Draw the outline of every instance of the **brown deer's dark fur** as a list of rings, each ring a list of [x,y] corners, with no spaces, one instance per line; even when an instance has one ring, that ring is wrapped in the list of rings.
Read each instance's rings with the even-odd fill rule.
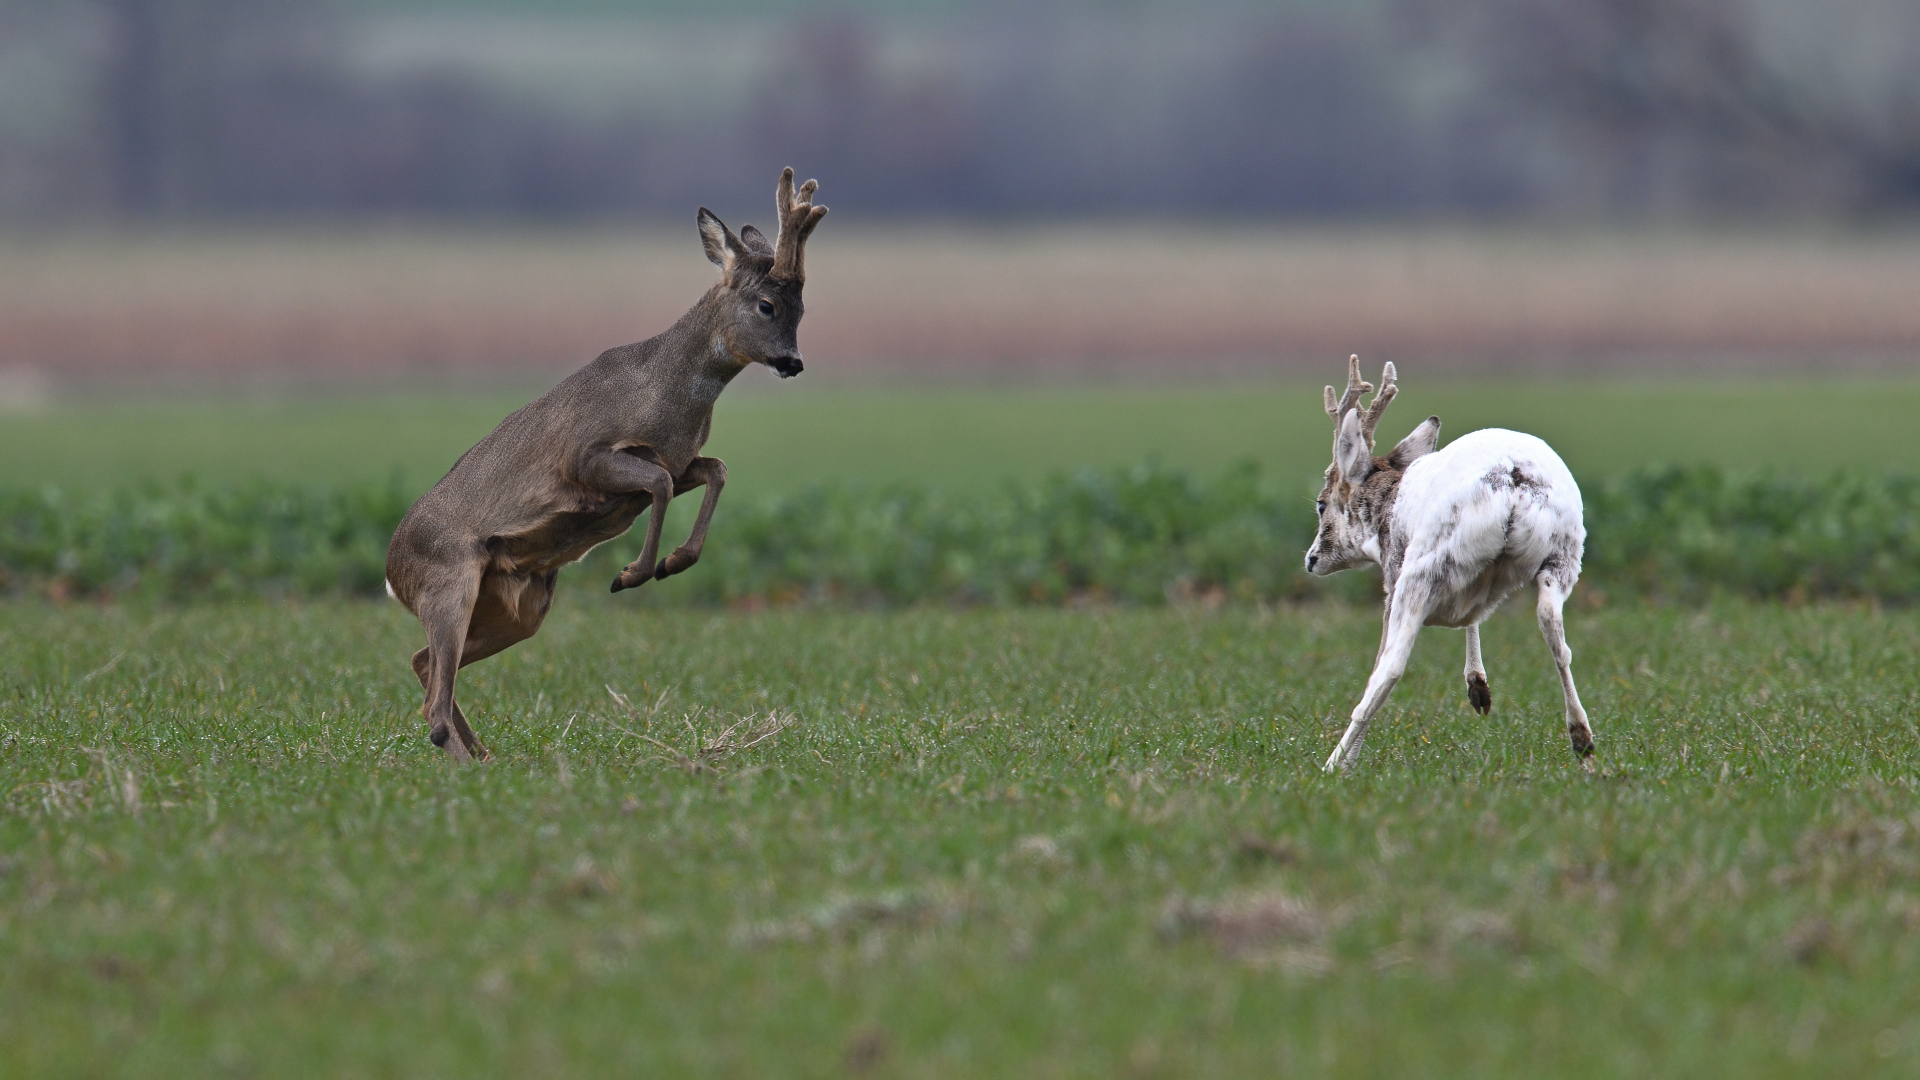
[[[395,532],[387,558],[387,590],[422,621],[429,643],[412,657],[433,742],[458,760],[488,757],[454,699],[456,670],[535,635],[550,606],[559,569],[628,529],[641,512],[652,509],[640,556],[612,582],[615,592],[684,571],[696,563],[727,471],[720,459],[698,456],[709,435],[714,401],[749,363],[764,363],[786,378],[804,367],[796,342],[804,279],[803,244],[827,210],[811,204],[814,180],[794,189],[792,169],[786,169],[777,188],[779,227],[776,245],[749,225],[737,236],[704,207],[697,218],[707,254],[721,269],[721,280],[672,327],[650,340],[610,350],[510,416],[456,462],[451,471],[409,510]],[[687,542],[655,564],[665,507],[672,497],[705,485],[706,493]]]

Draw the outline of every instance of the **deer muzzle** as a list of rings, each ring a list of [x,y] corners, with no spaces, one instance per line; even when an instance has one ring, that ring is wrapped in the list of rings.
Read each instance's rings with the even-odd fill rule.
[[[790,378],[804,371],[804,364],[801,355],[795,355],[772,357],[768,359],[767,363],[780,378]]]

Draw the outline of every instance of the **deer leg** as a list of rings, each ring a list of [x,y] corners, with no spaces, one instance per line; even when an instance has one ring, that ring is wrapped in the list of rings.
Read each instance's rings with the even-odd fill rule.
[[[1393,598],[1391,590],[1388,590],[1383,604],[1382,633],[1380,644],[1376,647],[1376,667],[1384,652],[1386,644],[1390,637],[1393,617]]]
[[[1349,725],[1338,746],[1327,760],[1323,770],[1330,773],[1349,768],[1357,758],[1370,723],[1404,673],[1414,642],[1427,614],[1426,605],[1410,602],[1409,592],[1403,588],[1396,591],[1376,662],[1361,701],[1352,712]]]
[[[696,520],[687,541],[661,561],[655,572],[655,578],[660,579],[682,572],[697,563],[703,548],[711,518],[727,476],[725,463],[717,458],[696,457],[675,482],[673,494],[677,496],[705,484],[706,489]]]
[[[550,608],[557,571],[525,579],[525,584],[516,590],[516,602],[511,608],[504,602],[494,574],[485,575],[467,629],[458,667],[462,668],[530,638],[536,634]],[[462,740],[472,755],[482,761],[491,760],[491,754],[477,738],[456,700],[452,706],[455,721],[452,729],[468,733]],[[431,648],[423,648],[412,656],[412,666],[424,690],[431,689]],[[447,728],[436,728],[432,736],[437,746],[445,743]]]
[[[430,726],[430,739],[458,762],[486,755],[455,701],[455,683],[482,577],[482,566],[476,563],[466,573],[446,581],[419,598],[416,610],[427,632],[423,712]],[[415,673],[421,672],[420,657],[415,655]]]
[[[668,486],[663,494],[655,493],[649,513],[648,522],[641,553],[618,574],[611,585],[610,591],[617,592],[641,585],[653,579],[658,547],[671,490]]]
[[[1564,581],[1558,568],[1550,564],[1535,578],[1538,589],[1537,615],[1541,631],[1555,662],[1563,689],[1567,730],[1573,749],[1583,759],[1593,754],[1593,736],[1587,716],[1578,696],[1571,670],[1572,651],[1566,642],[1562,609],[1573,582]]]
[[[430,648],[422,648],[414,654],[412,664],[424,692],[431,688],[431,679]],[[437,746],[444,746],[447,741],[449,729],[445,724],[430,729],[430,740]],[[452,706],[456,720],[451,730],[457,731],[463,729],[471,731],[471,727],[456,700]],[[479,760],[488,760],[491,756],[483,752],[479,756]],[[427,714],[427,708],[423,705],[422,714]]]
[[[641,555],[624,568],[614,580],[610,591],[617,592],[638,586],[653,578],[660,536],[668,504],[674,493],[673,479],[666,469],[654,461],[624,452],[608,451],[594,456],[581,469],[577,479],[585,486],[604,492],[622,494],[645,491],[652,499]]]
[[[1470,706],[1484,716],[1490,712],[1492,697],[1481,655],[1479,628],[1477,624],[1466,627],[1465,633],[1465,678]]]

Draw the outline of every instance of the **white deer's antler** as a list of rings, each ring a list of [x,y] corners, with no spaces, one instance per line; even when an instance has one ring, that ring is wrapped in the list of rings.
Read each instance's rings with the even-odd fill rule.
[[[1334,423],[1337,433],[1346,413],[1356,407],[1362,394],[1372,391],[1373,387],[1361,378],[1358,355],[1350,355],[1347,385],[1344,395],[1337,399],[1333,386],[1324,387],[1324,408]]]
[[[1390,361],[1384,365],[1381,385],[1369,404],[1361,422],[1361,432],[1370,449],[1374,444],[1374,434],[1379,422],[1387,407],[1397,394],[1396,371],[1394,366]]]
[[[1358,357],[1357,354],[1350,356],[1346,393],[1337,398],[1333,387],[1327,386],[1324,390],[1324,408],[1334,423],[1336,443],[1347,412],[1359,409],[1359,402],[1363,394],[1374,391],[1375,387],[1361,378]],[[1397,394],[1397,374],[1393,363],[1387,362],[1384,366],[1381,385],[1360,418],[1361,433],[1370,449],[1374,444],[1374,437],[1378,424],[1388,405]]]

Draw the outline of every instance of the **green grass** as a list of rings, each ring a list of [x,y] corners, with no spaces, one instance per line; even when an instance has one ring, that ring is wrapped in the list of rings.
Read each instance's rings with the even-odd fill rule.
[[[567,592],[542,636],[466,672],[463,699],[497,762],[450,769],[426,743],[405,659],[420,631],[395,604],[0,605],[0,1056],[8,1076],[844,1075],[956,1076],[1671,1076],[1912,1075],[1920,1065],[1919,612],[1836,606],[1618,606],[1570,611],[1569,638],[1602,751],[1593,775],[1576,767],[1560,728],[1557,686],[1524,604],[1486,627],[1496,713],[1471,716],[1458,683],[1458,634],[1430,629],[1355,775],[1334,781],[1317,774],[1373,658],[1378,614],[1361,607],[707,612]],[[743,385],[720,404],[711,449],[731,463],[730,500],[793,494],[821,481],[919,482],[963,497],[1079,465],[1132,465],[1152,456],[1206,478],[1242,458],[1310,484],[1328,455],[1317,385],[975,389],[857,388]],[[190,472],[211,483],[426,484],[529,393],[80,402],[0,419],[1,481],[93,492]],[[1497,423],[1542,433],[1584,478],[1676,461],[1798,473],[1908,471],[1920,455],[1920,382],[1409,382],[1384,432],[1439,412],[1450,436]],[[673,763],[737,720],[775,713],[794,726],[695,775]]]
[[[9,1076],[837,1076],[868,1063],[887,1076],[1912,1076],[1920,1066],[1920,817],[1914,810],[1920,613],[1823,606],[1620,607],[1569,612],[1569,636],[1602,749],[1593,775],[1576,767],[1561,730],[1557,687],[1524,603],[1485,628],[1496,712],[1473,717],[1459,688],[1458,634],[1429,629],[1354,776],[1317,774],[1372,658],[1378,617],[1365,609],[651,613],[568,596],[540,638],[467,671],[463,699],[497,762],[453,769],[425,743],[405,659],[419,631],[393,604],[0,607],[0,1054]],[[794,726],[696,776],[639,734],[691,753],[694,735],[772,710]]]
[[[1151,457],[1206,476],[1247,458],[1308,487],[1329,460],[1330,427],[1319,405],[1319,383],[1205,384],[1193,387],[855,388],[751,381],[720,401],[708,450],[730,462],[730,492],[750,498],[789,493],[825,480],[923,483],[958,495],[993,489],[1009,477],[1030,477],[1082,466],[1129,466]],[[1616,476],[1652,463],[1716,463],[1738,472],[1764,467],[1818,476],[1839,468],[1907,471],[1920,457],[1920,379],[1836,380],[1741,379],[1664,381],[1430,380],[1409,369],[1382,436],[1396,439],[1428,413],[1442,415],[1446,438],[1491,425],[1541,434],[1580,476]],[[8,485],[54,484],[83,491],[187,473],[213,483],[259,478],[329,484],[386,480],[398,471],[409,490],[423,490],[504,416],[540,391],[439,395],[417,393],[240,400],[79,400],[39,413],[0,415],[0,456]]]

